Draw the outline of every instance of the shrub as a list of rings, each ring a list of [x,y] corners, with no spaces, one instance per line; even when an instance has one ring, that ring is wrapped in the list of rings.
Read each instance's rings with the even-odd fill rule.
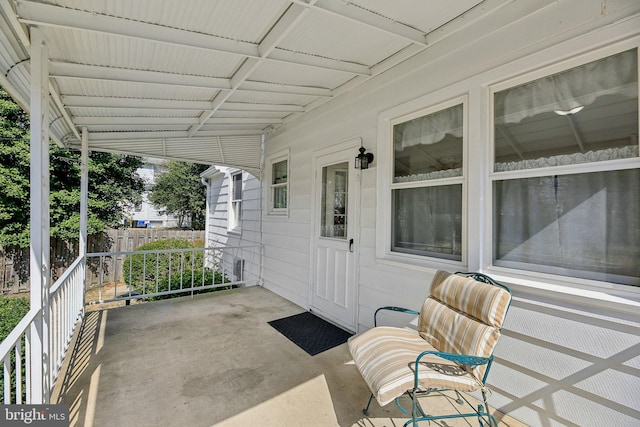
[[[28,298],[9,298],[0,296],[0,342],[2,342],[11,332],[29,311],[30,303]],[[24,337],[22,343],[22,377],[24,382],[25,374],[25,354]],[[4,375],[0,375],[0,393],[4,394]],[[12,391],[15,387],[15,383],[16,379],[15,372],[11,372],[11,385]],[[13,370],[15,359],[15,352],[12,351],[10,357],[10,365]],[[11,391],[11,401],[16,402],[15,392]],[[25,392],[25,387],[23,387],[23,400]]]
[[[27,314],[29,310],[30,303],[28,298],[11,298],[0,296],[0,342],[4,340],[20,321]]]
[[[165,253],[137,254],[128,255],[123,262],[123,272],[124,280],[132,290],[145,294],[174,290],[182,288],[191,289],[193,280],[193,287],[195,288],[227,281],[219,272],[204,267],[204,252],[199,250]],[[179,249],[201,248],[205,245],[203,241],[193,242],[182,239],[171,239],[153,242],[140,246],[136,251]],[[175,297],[183,294],[178,293],[153,297],[149,299],[161,299]],[[210,292],[221,288],[195,290],[194,293]]]

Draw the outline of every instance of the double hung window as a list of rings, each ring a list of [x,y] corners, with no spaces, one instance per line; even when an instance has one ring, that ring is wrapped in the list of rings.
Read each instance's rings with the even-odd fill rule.
[[[640,285],[640,163],[638,157],[638,56],[634,49],[518,85],[493,91],[494,124],[492,189],[493,211],[493,265],[623,284]]]
[[[229,222],[229,231],[240,231],[242,216],[242,173],[231,174],[230,187],[230,199]]]
[[[288,204],[288,160],[284,159],[272,164],[270,201],[271,205],[270,207],[272,212],[279,212],[286,211]]]
[[[458,101],[420,112],[392,123],[393,141],[393,159],[391,191],[391,251],[395,252],[461,261],[462,257],[463,237],[463,198],[464,102]]]

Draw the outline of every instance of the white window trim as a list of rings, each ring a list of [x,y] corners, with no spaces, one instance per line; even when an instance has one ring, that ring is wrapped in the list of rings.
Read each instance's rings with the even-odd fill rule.
[[[390,109],[380,114],[378,121],[378,150],[381,154],[378,161],[377,184],[380,190],[378,195],[381,199],[377,206],[376,232],[378,237],[376,241],[376,257],[378,262],[395,266],[412,268],[421,271],[430,271],[448,266],[454,270],[464,269],[468,261],[468,234],[467,230],[468,216],[468,194],[467,190],[468,158],[469,107],[468,94],[464,94],[453,97],[438,99],[432,96],[426,96]],[[420,255],[391,251],[392,222],[392,201],[391,194],[393,189],[397,189],[428,186],[440,186],[450,184],[462,184],[462,260],[458,261]],[[393,183],[393,125],[419,117],[434,113],[459,104],[463,105],[463,156],[462,176],[458,177],[438,179],[427,183],[423,181],[418,186],[414,183]]]
[[[640,82],[640,39],[636,38],[634,40],[591,51],[569,59],[560,59],[547,66],[494,82],[486,86],[488,139],[487,150],[487,171],[484,195],[484,223],[485,237],[481,252],[481,271],[523,293],[548,298],[552,293],[555,298],[571,303],[577,302],[585,305],[636,314],[640,306],[640,288],[633,286],[602,281],[571,277],[493,265],[493,182],[497,180],[543,176],[634,169],[640,168],[640,158],[631,158],[546,168],[526,169],[518,171],[494,172],[495,129],[494,122],[494,93],[576,67],[635,48],[638,52],[639,76]]]
[[[289,149],[288,148],[274,153],[265,158],[264,198],[264,209],[265,215],[275,217],[288,217],[290,209],[290,201],[291,165]],[[287,180],[286,184],[287,192],[287,208],[273,208],[273,186],[272,182],[273,172],[273,165],[284,160],[287,160]]]
[[[240,234],[242,227],[242,215],[239,220],[235,218],[234,210],[233,207],[234,203],[240,203],[240,211],[242,211],[242,204],[243,200],[242,197],[239,199],[234,199],[235,188],[234,187],[234,177],[239,175],[242,177],[240,178],[241,188],[244,183],[244,173],[241,171],[234,171],[229,173],[228,196],[228,219],[227,221],[228,225],[227,229],[229,233],[234,234]],[[235,228],[233,224],[237,222],[235,225]],[[241,196],[242,194],[242,188],[241,190]]]

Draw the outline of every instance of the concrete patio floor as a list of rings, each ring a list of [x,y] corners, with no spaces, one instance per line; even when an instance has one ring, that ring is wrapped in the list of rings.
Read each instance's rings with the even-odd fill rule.
[[[401,426],[407,419],[393,403],[381,409],[374,401],[368,417],[361,413],[370,392],[351,360],[346,344],[312,357],[271,327],[266,322],[305,311],[299,307],[260,286],[88,312],[77,334],[73,355],[69,359],[53,394],[57,402],[70,404],[71,426],[121,427],[132,426],[291,426]],[[423,405],[435,414],[457,405],[445,397],[430,397]],[[448,427],[478,425],[475,419],[431,423]],[[502,427],[520,427],[524,424],[496,413]]]

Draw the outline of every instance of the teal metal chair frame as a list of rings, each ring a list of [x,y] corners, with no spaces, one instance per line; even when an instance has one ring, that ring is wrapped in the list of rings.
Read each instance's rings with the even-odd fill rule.
[[[494,358],[493,354],[488,358],[434,351],[425,351],[418,355],[415,362],[414,387],[406,392],[412,401],[412,407],[410,411],[403,407],[397,397],[395,401],[396,405],[405,415],[411,414],[412,418],[405,422],[404,427],[411,425],[417,426],[419,421],[427,421],[447,419],[477,417],[480,426],[498,427],[498,422],[490,412],[487,397],[486,381]],[[483,404],[479,404],[477,408],[460,391],[453,389],[421,389],[418,382],[420,361],[427,354],[433,354],[464,366],[474,366],[487,365],[482,380],[481,395],[482,393]],[[442,394],[447,391],[454,391],[457,397],[456,403],[461,404],[466,403],[473,412],[442,415],[428,415],[420,405],[418,398],[429,394],[438,393]],[[501,287],[511,294],[511,290],[506,286],[481,273],[463,272],[457,272],[456,274],[472,278],[477,281]],[[380,311],[392,311],[415,315],[420,315],[418,311],[395,306],[385,306],[377,309],[374,314],[374,327],[377,326],[377,316]],[[364,415],[367,415],[374,396],[372,393],[363,411]],[[505,316],[509,308],[507,305]]]

